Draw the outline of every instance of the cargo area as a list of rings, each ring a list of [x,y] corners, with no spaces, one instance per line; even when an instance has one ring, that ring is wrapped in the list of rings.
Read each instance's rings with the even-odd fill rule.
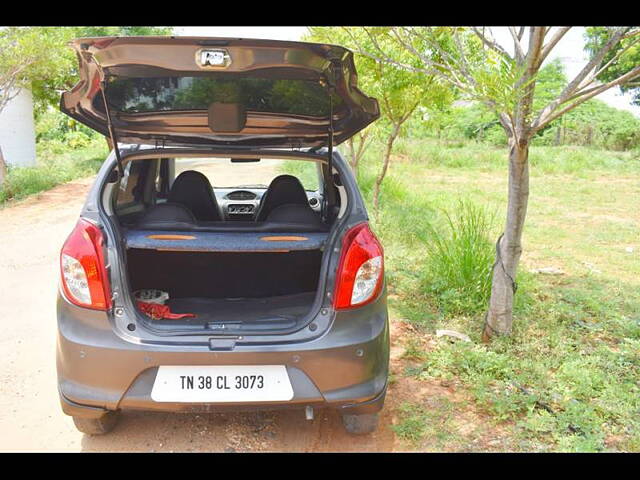
[[[169,334],[193,333],[212,334],[260,333],[271,334],[289,333],[303,327],[317,297],[323,253],[342,200],[336,188],[332,207],[323,204],[325,192],[321,164],[315,161],[288,161],[277,158],[255,158],[236,160],[227,157],[197,158],[140,159],[128,162],[124,177],[111,188],[115,217],[118,221],[120,245],[126,258],[128,292],[146,325]]]
[[[319,279],[322,253],[320,249],[303,250],[246,252],[196,251],[169,251],[146,248],[127,248],[127,263],[131,293],[144,289],[156,289],[168,293],[169,298],[165,303],[173,314],[191,313],[196,316],[176,319],[146,317],[154,327],[171,327],[176,329],[247,330],[268,331],[287,330],[295,328],[311,309],[315,299]]]

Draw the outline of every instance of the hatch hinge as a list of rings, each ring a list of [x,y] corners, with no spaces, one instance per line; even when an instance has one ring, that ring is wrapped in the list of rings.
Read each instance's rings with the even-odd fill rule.
[[[114,150],[116,158],[119,177],[121,180],[124,176],[124,170],[116,136],[114,127],[112,121],[110,109],[107,100],[105,90],[106,85],[106,81],[102,80],[100,84],[101,86],[101,92],[105,109],[107,119],[107,123],[109,134]]]

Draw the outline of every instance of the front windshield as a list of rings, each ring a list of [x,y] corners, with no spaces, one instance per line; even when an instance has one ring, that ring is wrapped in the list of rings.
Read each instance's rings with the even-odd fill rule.
[[[195,170],[204,174],[214,188],[267,188],[273,179],[279,175],[288,174],[295,176],[300,180],[305,190],[317,191],[319,187],[319,180],[317,163],[313,161],[297,160],[262,159],[258,162],[233,162],[228,158],[175,158],[175,177],[187,170]]]

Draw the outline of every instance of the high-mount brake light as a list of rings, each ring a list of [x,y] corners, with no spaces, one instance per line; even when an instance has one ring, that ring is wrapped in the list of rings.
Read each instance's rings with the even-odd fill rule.
[[[335,301],[334,305],[336,309],[344,309],[366,305],[375,299],[382,290],[384,275],[383,247],[370,229],[368,223],[361,223],[347,231],[343,240],[343,248],[337,275]]]
[[[104,256],[104,238],[100,228],[81,217],[62,247],[60,261],[62,287],[65,295],[69,301],[78,306],[99,310],[107,310],[111,308],[111,294]]]

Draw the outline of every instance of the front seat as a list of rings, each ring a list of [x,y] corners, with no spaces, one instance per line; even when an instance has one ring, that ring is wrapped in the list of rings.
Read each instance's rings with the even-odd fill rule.
[[[190,210],[198,221],[222,221],[219,207],[209,181],[205,175],[199,172],[192,170],[182,172],[175,180],[168,195],[168,202],[172,202],[182,204]]]
[[[295,176],[289,175],[281,175],[273,179],[261,200],[257,216],[255,221],[265,221],[276,208],[285,205],[303,205],[310,209],[306,193],[301,183]]]

